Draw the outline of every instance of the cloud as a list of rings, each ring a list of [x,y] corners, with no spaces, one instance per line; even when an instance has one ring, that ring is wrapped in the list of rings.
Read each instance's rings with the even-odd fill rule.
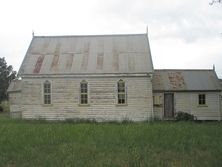
[[[0,35],[0,55],[5,56],[9,63],[18,68],[24,56],[31,39],[32,30],[35,30],[35,35],[43,35],[96,34],[138,33],[145,33],[147,24],[149,27],[149,36],[155,68],[211,68],[213,63],[218,67],[222,67],[222,62],[219,61],[222,54],[221,44],[222,36],[218,33],[222,32],[222,18],[221,5],[216,5],[210,6],[208,1],[198,0],[193,1],[191,0],[183,1],[185,0],[139,0],[135,1],[131,0],[92,0],[83,0],[79,1],[75,0],[40,0],[36,1],[32,0],[8,0],[1,2],[0,10],[0,18],[1,22]],[[222,69],[218,68],[218,73],[222,74]]]

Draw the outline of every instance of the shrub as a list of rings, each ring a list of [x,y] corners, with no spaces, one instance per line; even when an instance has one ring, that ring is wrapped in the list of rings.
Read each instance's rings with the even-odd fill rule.
[[[4,102],[0,103],[0,112],[9,112],[10,111],[9,107],[9,103],[6,101],[2,101]]]
[[[3,112],[3,108],[0,104],[0,112]]]
[[[177,121],[191,121],[196,120],[195,116],[191,114],[183,112],[179,112],[175,114],[177,115],[175,117]]]

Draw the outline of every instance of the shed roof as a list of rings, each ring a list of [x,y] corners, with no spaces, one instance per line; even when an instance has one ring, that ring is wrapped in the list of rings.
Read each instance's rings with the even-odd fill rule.
[[[14,79],[16,80],[12,80],[8,88],[7,92],[17,92],[21,91],[22,83],[22,81],[20,80]]]
[[[153,90],[156,91],[204,91],[213,90],[211,91],[221,90],[221,88],[219,80],[214,70],[156,70],[154,71],[153,80]]]
[[[222,79],[218,79],[220,80],[221,89],[222,87]]]
[[[153,73],[153,67],[149,44],[147,34],[128,34],[126,35],[102,35],[80,36],[34,36],[32,40],[22,64],[18,73],[22,75],[29,74],[35,75],[42,74],[91,74],[122,73]]]

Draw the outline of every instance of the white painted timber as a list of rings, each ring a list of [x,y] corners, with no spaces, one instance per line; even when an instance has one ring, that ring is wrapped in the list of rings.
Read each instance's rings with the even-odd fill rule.
[[[38,119],[55,120],[78,119],[89,119],[99,121],[119,121],[124,120],[143,121],[151,119],[152,113],[152,85],[151,81],[149,77],[110,77],[106,78],[50,78],[46,79],[42,78],[23,78],[22,97],[22,119]],[[127,89],[127,104],[122,106],[117,105],[116,97],[117,83],[119,79],[123,79],[125,81]],[[82,80],[88,81],[89,93],[89,105],[85,106],[79,105],[79,87]],[[52,105],[44,105],[43,102],[42,89],[42,85],[46,80],[50,81],[52,85]]]
[[[179,112],[179,111],[188,113],[193,115],[199,120],[219,120],[221,119],[220,98],[220,92],[174,92],[174,111],[175,113]],[[154,106],[154,116],[160,119],[163,119],[164,115],[164,99],[163,101],[163,105],[158,106]],[[206,96],[206,105],[202,106],[198,104],[198,95],[201,94],[205,94]],[[164,98],[164,93],[155,93],[152,95],[162,95]]]

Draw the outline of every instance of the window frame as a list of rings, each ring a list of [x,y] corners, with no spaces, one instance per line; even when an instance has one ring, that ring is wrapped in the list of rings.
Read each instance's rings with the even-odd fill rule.
[[[122,80],[124,79],[120,79],[117,81],[116,88],[116,105],[120,106],[124,106],[127,105],[127,90],[126,81]],[[120,82],[124,83],[124,91],[123,92],[119,92],[119,84]],[[124,103],[119,103],[119,99],[120,101],[119,96],[120,95],[124,97],[123,100],[124,98]]]
[[[206,94],[202,93],[200,94],[198,94],[198,105],[201,106],[206,106],[207,105],[206,100]]]
[[[43,101],[43,105],[49,106],[52,105],[52,83],[48,80],[47,80],[43,82],[42,89]],[[45,92],[45,85],[48,84],[49,84],[49,92]],[[46,96],[49,96],[49,99],[48,98],[47,100],[49,100],[49,102],[50,103],[46,103],[46,102]]]
[[[160,95],[153,95],[153,106],[162,106],[162,96]]]
[[[89,85],[87,81],[86,80],[82,80],[80,83],[79,88],[79,105],[82,106],[89,106]],[[86,84],[86,92],[82,92],[82,84]],[[88,103],[82,103],[82,95],[85,95],[86,97],[86,102]]]

